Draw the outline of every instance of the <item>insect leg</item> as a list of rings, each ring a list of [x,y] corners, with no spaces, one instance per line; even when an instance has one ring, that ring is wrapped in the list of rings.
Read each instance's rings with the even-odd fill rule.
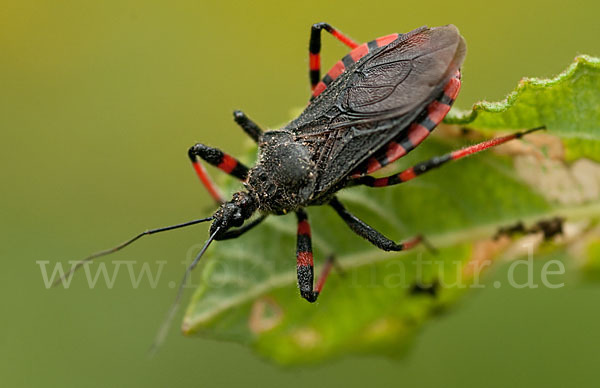
[[[240,110],[236,110],[234,113],[234,119],[237,124],[256,142],[258,142],[261,135],[262,131],[259,126],[250,119]]]
[[[298,284],[300,291],[302,297],[311,303],[316,301],[322,289],[334,262],[333,256],[329,256],[322,270],[321,277],[318,279],[316,287],[313,288],[314,270],[311,236],[310,226],[308,222],[307,214],[303,209],[296,212],[298,221],[297,242],[297,249],[296,253],[297,259],[297,268]]]
[[[423,241],[422,237],[418,236],[399,244],[396,243],[384,236],[379,232],[349,212],[338,199],[334,197],[329,203],[339,215],[354,232],[382,250],[389,251],[400,251],[409,249],[413,247],[417,244]]]
[[[317,23],[311,26],[311,34],[309,44],[309,76],[312,90],[314,90],[320,79],[320,61],[321,39],[321,31],[324,29],[335,37],[351,49],[358,47],[358,44],[338,30],[326,23]]]
[[[451,161],[457,160],[470,155],[524,136],[525,135],[538,130],[546,128],[542,126],[525,131],[516,133],[506,136],[488,140],[441,156],[437,156],[407,169],[398,174],[392,175],[387,177],[377,178],[369,176],[365,176],[354,179],[355,184],[360,184],[372,187],[382,187],[394,185],[411,180],[422,174],[439,167],[444,164]]]
[[[211,179],[203,166],[197,158],[201,158],[210,164],[235,177],[241,180],[245,180],[248,173],[248,168],[236,159],[229,155],[215,148],[209,147],[199,143],[189,148],[188,155],[199,178],[214,199],[219,203],[224,203],[223,197],[215,184]]]

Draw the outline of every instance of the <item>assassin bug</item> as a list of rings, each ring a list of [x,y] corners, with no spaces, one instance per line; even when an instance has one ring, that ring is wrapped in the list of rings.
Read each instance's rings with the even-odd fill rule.
[[[212,220],[208,239],[184,275],[183,284],[212,241],[235,238],[255,227],[269,215],[282,215],[294,211],[298,221],[297,244],[297,275],[301,297],[315,303],[322,290],[333,263],[331,258],[327,260],[318,282],[314,285],[313,260],[310,229],[305,206],[330,205],[354,232],[379,248],[388,251],[408,250],[424,240],[418,236],[399,244],[389,239],[348,211],[334,195],[342,188],[358,185],[385,187],[405,182],[446,163],[523,136],[532,130],[486,141],[431,159],[388,177],[376,178],[369,175],[405,155],[419,145],[448,113],[460,89],[460,69],[466,53],[466,43],[454,25],[433,28],[423,27],[404,34],[391,34],[359,45],[338,30],[325,23],[312,25],[309,46],[309,74],[312,92],[309,104],[299,116],[279,130],[263,131],[241,111],[234,112],[234,120],[258,145],[258,162],[250,169],[228,154],[203,144],[196,144],[189,149],[189,157],[199,178],[220,207],[211,217],[144,232],[116,247],[90,256],[79,263],[117,251],[143,236]],[[351,49],[324,77],[320,76],[321,33],[325,30]],[[234,194],[231,200],[226,201],[201,164],[200,159],[235,177],[243,183],[244,189]],[[168,320],[172,317],[182,292],[182,286],[170,311]],[[256,212],[260,213],[259,218],[246,222]]]

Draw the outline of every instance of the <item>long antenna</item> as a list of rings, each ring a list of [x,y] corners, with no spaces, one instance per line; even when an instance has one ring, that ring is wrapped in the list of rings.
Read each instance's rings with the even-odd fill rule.
[[[191,272],[197,265],[199,261],[221,228],[217,227],[207,240],[202,248],[191,264],[187,268],[181,281],[175,299],[167,313],[166,317],[161,326],[149,351],[150,356],[154,355],[165,339],[172,321],[179,306],[184,289],[184,287]]]
[[[92,254],[78,262],[68,271],[54,282],[51,286],[55,286],[61,283],[69,277],[74,272],[86,263],[91,261],[96,258],[114,253],[126,247],[134,242],[144,236],[166,231],[182,228],[204,222],[213,220],[213,216],[205,218],[194,220],[187,222],[170,226],[147,230],[124,242],[112,248],[97,252]]]

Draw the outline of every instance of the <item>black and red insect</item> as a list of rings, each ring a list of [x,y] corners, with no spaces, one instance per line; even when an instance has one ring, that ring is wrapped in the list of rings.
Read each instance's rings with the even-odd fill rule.
[[[444,118],[458,94],[460,87],[460,69],[466,53],[466,43],[454,25],[432,28],[423,27],[404,34],[391,34],[359,45],[338,30],[325,23],[312,25],[309,47],[309,71],[312,93],[309,104],[300,116],[278,130],[263,131],[242,112],[234,111],[234,119],[258,145],[258,162],[250,169],[228,154],[203,144],[196,144],[189,149],[189,155],[198,176],[220,207],[211,217],[144,232],[114,248],[94,254],[80,263],[119,250],[145,235],[179,228],[211,220],[210,236],[199,254],[184,275],[184,281],[212,241],[235,238],[255,227],[269,215],[282,215],[293,211],[298,219],[297,256],[298,283],[301,296],[309,302],[317,301],[332,265],[332,260],[328,259],[315,286],[314,281],[310,226],[304,207],[323,205],[331,206],[354,232],[379,248],[388,251],[408,250],[423,240],[417,236],[400,243],[394,242],[350,213],[336,197],[337,192],[346,187],[360,185],[382,187],[403,183],[444,164],[522,136],[529,132],[521,132],[477,144],[418,164],[397,174],[377,179],[369,175],[405,155],[419,145]],[[324,29],[351,49],[324,77],[320,76],[321,33]],[[241,180],[244,188],[227,201],[209,177],[200,159]],[[259,217],[248,221],[257,212]]]

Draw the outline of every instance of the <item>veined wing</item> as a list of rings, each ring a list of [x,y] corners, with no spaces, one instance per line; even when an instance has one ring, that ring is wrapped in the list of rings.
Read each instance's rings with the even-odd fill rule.
[[[312,160],[316,163],[318,176],[315,197],[342,179],[359,164],[398,135],[441,93],[444,86],[462,64],[466,51],[466,45],[455,26],[449,25],[444,27],[430,28],[424,27],[402,35],[388,45],[374,49],[361,59],[347,67],[305,110],[298,118],[288,124],[284,129],[294,133],[298,141],[303,143],[311,150]]]

